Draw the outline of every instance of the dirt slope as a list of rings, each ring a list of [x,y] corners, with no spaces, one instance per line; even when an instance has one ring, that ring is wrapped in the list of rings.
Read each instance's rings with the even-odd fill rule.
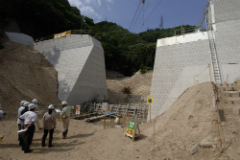
[[[4,44],[5,48],[0,51],[0,87],[1,91],[0,96],[0,101],[4,110],[8,111],[12,110],[16,111],[19,106],[19,102],[24,99],[29,101],[34,98],[38,99],[39,103],[46,104],[53,103],[55,104],[59,102],[57,95],[58,90],[57,87],[58,86],[57,79],[57,72],[54,68],[39,52],[35,51],[30,47],[10,41],[6,41]]]
[[[119,103],[119,101],[123,103],[128,103],[128,101],[123,101],[126,99],[127,95],[125,95],[121,94],[124,87],[129,87],[131,91],[130,102],[134,103],[135,102],[139,103],[140,100],[145,101],[150,94],[152,78],[152,71],[150,71],[144,74],[141,74],[139,71],[135,73],[132,77],[125,77],[122,75],[115,72],[109,71],[107,71],[107,83],[108,93],[109,99],[111,103]],[[119,97],[122,97],[120,100]],[[131,100],[132,98],[132,102]]]

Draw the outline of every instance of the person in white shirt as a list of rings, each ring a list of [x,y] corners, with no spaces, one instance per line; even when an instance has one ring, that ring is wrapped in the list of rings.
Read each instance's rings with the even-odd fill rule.
[[[48,112],[46,112],[43,116],[43,124],[44,134],[42,138],[42,147],[45,147],[46,146],[45,141],[48,134],[49,131],[49,140],[48,147],[53,147],[52,142],[54,130],[55,127],[56,129],[56,116],[54,112],[53,113],[54,107],[55,106],[51,104],[48,108]]]
[[[7,115],[5,114],[7,113],[2,110],[0,110],[0,122],[1,120],[1,116],[3,115]]]
[[[20,132],[20,143],[22,147],[22,149],[23,151],[25,147],[24,142],[26,136],[26,132],[22,132],[21,134]],[[24,105],[24,108],[21,112],[20,116],[19,117],[25,113],[25,112],[29,111],[28,105],[29,107],[30,103],[27,101],[25,101],[23,107]],[[24,129],[24,124],[22,121],[21,124],[22,122],[21,126],[22,124],[21,129]]]
[[[7,115],[5,114],[7,113],[2,110],[0,110],[0,122],[1,120],[1,116],[3,115]],[[0,109],[2,109],[1,104],[0,102]]]
[[[30,150],[30,145],[32,144],[32,140],[34,135],[35,129],[35,124],[37,115],[36,114],[34,111],[36,110],[36,105],[34,104],[30,104],[29,107],[30,110],[26,112],[22,115],[21,114],[20,119],[23,123],[24,120],[24,129],[27,129],[26,134],[26,136],[24,142],[25,147],[24,149],[24,153],[29,153],[33,151],[34,150]]]
[[[21,115],[21,113],[24,108],[24,104],[25,100],[22,100],[20,103],[20,108],[18,110],[18,119],[17,117],[18,130],[19,130],[23,129],[23,125],[19,118]],[[22,137],[20,132],[18,135],[19,146],[20,145],[22,145]]]
[[[42,128],[38,119],[38,116],[36,119],[36,125],[38,129],[38,130],[42,130]],[[34,103],[37,107],[38,101],[37,99],[33,99],[32,101],[33,105]],[[35,113],[37,114],[36,111]]]
[[[66,101],[63,101],[62,104],[63,108],[61,113],[60,116],[62,123],[62,139],[66,139],[67,137],[68,130],[70,117],[71,113],[71,109],[77,109],[73,106],[68,106]]]

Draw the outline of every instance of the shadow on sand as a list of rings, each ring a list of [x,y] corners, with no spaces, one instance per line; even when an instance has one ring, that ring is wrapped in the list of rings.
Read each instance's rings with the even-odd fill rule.
[[[68,139],[81,138],[92,136],[93,136],[96,131],[93,132],[89,134],[79,134],[68,137],[66,138]],[[53,141],[58,140],[62,139],[59,137],[53,137]],[[42,139],[43,138],[39,138],[37,139],[33,139],[33,141],[41,141]],[[48,137],[45,139],[48,140],[49,136],[48,134]]]

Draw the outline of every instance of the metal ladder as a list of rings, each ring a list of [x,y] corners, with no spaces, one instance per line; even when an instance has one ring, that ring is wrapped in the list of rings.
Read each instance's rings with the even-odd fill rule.
[[[213,31],[210,15],[209,17],[208,15],[207,20],[207,30],[208,34],[209,44],[210,49],[211,57],[213,72],[214,77],[215,81],[216,84],[221,83],[222,83],[221,73],[220,71],[219,62],[218,60],[216,48],[214,40]]]

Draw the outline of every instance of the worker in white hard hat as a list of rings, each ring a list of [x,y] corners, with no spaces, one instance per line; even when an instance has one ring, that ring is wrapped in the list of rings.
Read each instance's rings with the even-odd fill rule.
[[[24,106],[25,100],[23,100],[20,102],[20,106],[18,110],[18,119],[17,117],[18,130],[24,129],[23,128],[23,124],[20,120],[19,118],[21,115],[22,109],[23,111],[25,107]],[[22,137],[20,132],[18,135],[19,146],[20,145],[22,145],[22,138],[21,140]]]
[[[38,119],[38,117],[37,115],[36,124],[37,128],[40,130],[42,130],[42,128]],[[34,103],[37,107],[38,101],[37,99],[33,99],[32,101],[33,105]],[[38,113],[36,112],[35,112],[36,114]]]
[[[32,143],[33,135],[34,137],[35,127],[36,117],[37,117],[35,112],[33,111],[35,111],[37,106],[36,105],[31,103],[30,105],[29,103],[29,111],[26,112],[22,115],[21,115],[19,119],[23,122],[24,122],[24,129],[27,129],[26,134],[26,136],[24,142],[24,153],[29,153],[33,151],[31,149],[30,151],[30,146]]]
[[[6,111],[5,113],[2,109],[1,111],[2,107],[0,105],[0,122],[3,115],[4,116],[6,115]]]
[[[20,133],[20,135],[21,139],[20,137],[20,143],[22,147],[22,150],[24,150],[25,146],[24,141],[26,136],[26,132],[24,132]],[[24,105],[23,104],[24,108],[21,112],[20,116],[19,117],[25,113],[25,112],[29,111],[29,106],[31,103],[27,101],[26,101],[23,103]],[[20,125],[22,125],[21,128],[24,129],[24,122],[21,121],[22,124]]]
[[[62,111],[60,115],[62,123],[62,130],[63,134],[62,139],[66,139],[68,131],[69,121],[70,119],[71,109],[75,109],[74,106],[68,106],[66,101],[63,101],[62,103],[62,107],[63,107]]]
[[[48,147],[53,147],[52,142],[53,138],[54,128],[56,128],[56,116],[54,112],[53,113],[54,108],[54,104],[53,106],[52,104],[48,106],[48,112],[46,112],[43,116],[43,126],[44,134],[42,138],[42,147],[45,147],[46,146],[45,141],[48,134],[49,131],[49,140]]]

